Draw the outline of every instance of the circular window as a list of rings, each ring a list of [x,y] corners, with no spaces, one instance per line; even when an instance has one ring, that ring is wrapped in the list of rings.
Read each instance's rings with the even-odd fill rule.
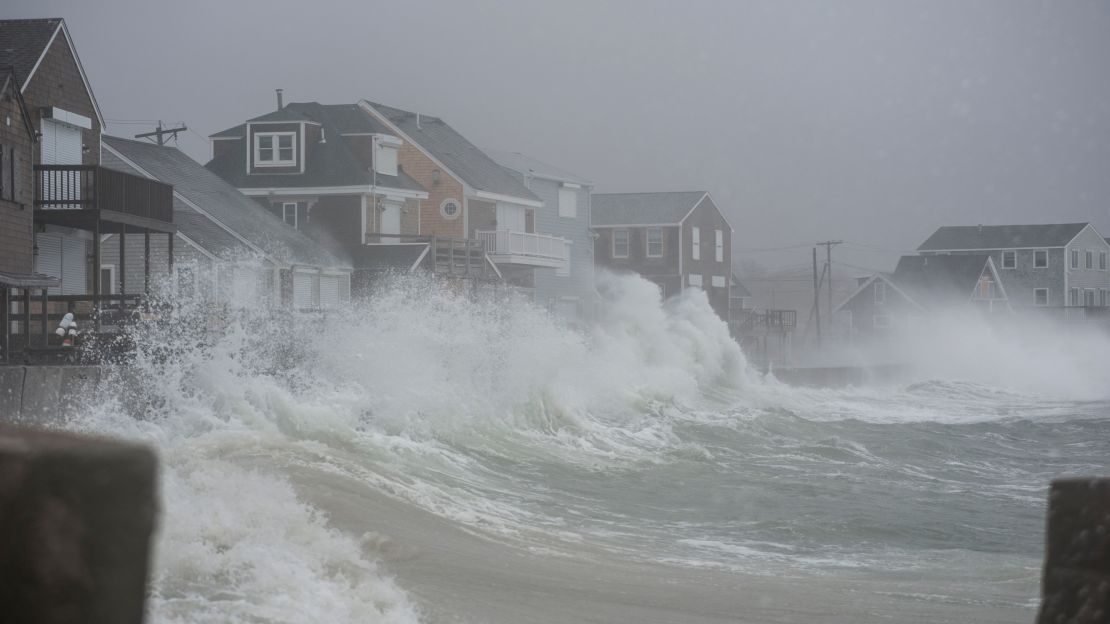
[[[441,203],[440,210],[444,218],[451,219],[455,219],[461,211],[460,203],[454,199],[446,199]]]

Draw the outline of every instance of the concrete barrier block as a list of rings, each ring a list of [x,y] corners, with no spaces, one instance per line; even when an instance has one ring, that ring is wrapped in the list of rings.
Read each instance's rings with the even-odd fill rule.
[[[1110,478],[1061,479],[1053,482],[1050,494],[1046,540],[1046,555],[1042,585],[1042,604],[1037,624],[1104,624],[1110,621]]]
[[[14,422],[20,418],[21,410],[25,370],[23,366],[0,366],[0,422]]]
[[[140,446],[62,433],[0,425],[0,602],[4,622],[139,624],[143,618],[150,540],[156,521],[156,460],[152,451]]]
[[[74,409],[80,409],[96,397],[96,391],[101,379],[101,366],[84,365],[86,366],[61,366],[61,374],[58,411],[62,414],[72,414]]]
[[[63,367],[57,366],[27,366],[23,387],[21,422],[32,424],[59,424],[63,421],[60,409],[62,394]]]

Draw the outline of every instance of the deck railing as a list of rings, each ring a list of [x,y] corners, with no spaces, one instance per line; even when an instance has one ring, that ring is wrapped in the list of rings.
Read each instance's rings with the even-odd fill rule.
[[[35,165],[35,209],[64,210],[94,209],[109,210],[161,221],[172,222],[173,202],[173,186],[158,181],[95,165]]]
[[[569,242],[563,238],[540,234],[524,232],[498,230],[496,231],[477,231],[476,236],[485,242],[487,252],[492,255],[509,255],[531,257],[560,262],[566,262],[569,257]]]

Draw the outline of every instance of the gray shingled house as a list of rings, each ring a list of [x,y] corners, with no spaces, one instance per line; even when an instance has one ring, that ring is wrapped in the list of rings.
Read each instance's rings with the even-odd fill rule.
[[[337,306],[350,299],[351,261],[307,236],[175,148],[104,135],[103,163],[108,167],[172,184],[174,219],[178,229],[173,254],[173,287],[182,291],[199,293],[214,300],[248,305],[260,301],[302,309]],[[120,234],[106,237],[101,246],[103,279],[116,292],[143,292],[142,258],[145,252],[143,237],[123,234],[126,253],[120,258]],[[166,244],[154,244],[150,252],[153,257],[162,258],[169,254]],[[165,270],[151,276],[164,279]]]
[[[680,192],[593,194],[592,200],[591,226],[597,235],[594,246],[595,263],[599,266],[618,271],[633,271],[658,285],[663,296],[670,297],[689,287],[704,289],[713,308],[722,319],[728,321],[730,304],[732,227],[706,191]]]
[[[991,257],[1014,309],[1081,307],[1105,307],[1110,304],[1110,245],[1089,222],[1065,224],[1006,225],[996,226],[948,226],[939,228],[918,249],[919,255],[942,255],[986,254]]]
[[[582,177],[520,153],[486,149],[487,154],[516,178],[542,201],[543,206],[534,210],[535,230],[566,240],[569,244],[566,263],[556,268],[537,269],[534,274],[534,300],[567,318],[573,319],[592,316],[597,295],[594,277],[593,239],[590,224],[592,183]]]
[[[938,313],[974,313],[988,316],[1012,312],[1009,300],[992,258],[986,254],[901,256],[894,273],[877,273],[861,281],[859,288],[834,311],[838,314],[849,314],[853,339],[880,338],[918,326]]]

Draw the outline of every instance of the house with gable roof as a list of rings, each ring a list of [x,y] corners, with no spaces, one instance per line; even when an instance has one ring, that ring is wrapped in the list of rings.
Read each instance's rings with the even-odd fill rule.
[[[948,226],[939,228],[916,249],[920,255],[990,255],[1015,309],[1079,307],[1084,308],[1105,307],[1110,305],[1110,245],[1090,223],[1060,224]]]
[[[594,255],[597,266],[616,271],[633,271],[655,283],[664,298],[674,296],[686,288],[699,288],[705,290],[710,303],[720,317],[727,321],[730,316],[732,250],[731,245],[733,229],[707,191],[688,192],[620,193],[596,194],[592,196],[591,228],[595,231]]]

